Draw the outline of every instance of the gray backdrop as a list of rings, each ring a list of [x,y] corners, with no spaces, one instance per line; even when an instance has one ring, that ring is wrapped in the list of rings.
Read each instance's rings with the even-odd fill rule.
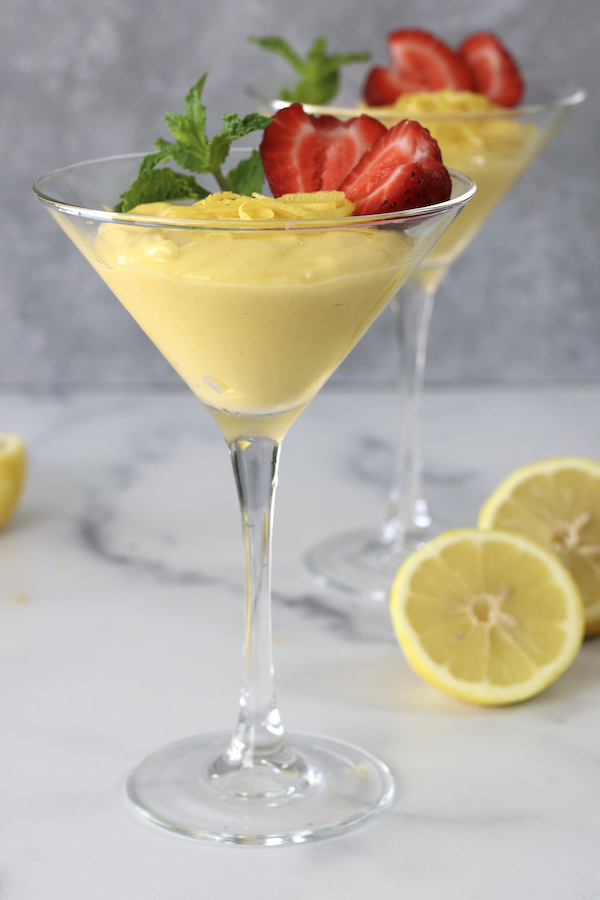
[[[282,34],[303,50],[317,34],[328,34],[332,50],[371,49],[376,60],[385,61],[385,33],[396,27],[425,27],[455,43],[471,30],[497,30],[525,68],[562,76],[587,88],[590,95],[495,213],[440,287],[433,319],[427,373],[429,382],[569,381],[600,378],[599,243],[600,202],[598,113],[600,92],[600,5],[597,0],[410,0],[344,0],[327,4],[319,0],[210,0],[4,0],[0,8],[0,133],[2,189],[0,247],[0,386],[42,389],[73,385],[176,385],[175,374],[33,197],[30,187],[35,177],[54,168],[88,158],[149,149],[155,136],[166,134],[162,119],[165,109],[181,111],[185,92],[205,69],[211,71],[205,95],[210,109],[210,127],[217,130],[221,111],[252,111],[244,86],[263,75],[285,70],[281,62],[246,42],[247,35]],[[385,313],[333,378],[338,381],[381,382],[393,379],[394,354]],[[357,66],[345,82],[346,95],[359,83],[366,67]]]

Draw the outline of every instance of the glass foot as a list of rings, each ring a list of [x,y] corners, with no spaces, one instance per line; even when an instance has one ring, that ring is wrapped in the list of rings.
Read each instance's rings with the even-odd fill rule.
[[[392,582],[403,560],[427,541],[426,529],[422,535],[408,535],[401,546],[384,542],[380,530],[363,530],[336,536],[312,548],[304,558],[304,565],[311,577],[324,587],[335,589],[360,598],[377,601],[387,601]]]
[[[129,797],[140,813],[155,824],[184,835],[213,842],[264,845],[302,842],[330,837],[352,829],[389,805],[394,795],[393,779],[387,767],[367,751],[346,742],[316,735],[288,734],[289,743],[310,774],[294,791],[278,796],[242,795],[219,788],[211,774],[215,760],[221,756],[231,737],[227,732],[189,738],[160,749],[141,762],[128,777],[127,790]]]

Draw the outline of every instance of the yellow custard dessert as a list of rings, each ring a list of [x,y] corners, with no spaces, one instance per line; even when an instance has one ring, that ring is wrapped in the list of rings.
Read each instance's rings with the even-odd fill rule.
[[[389,128],[396,113],[399,121],[405,118],[420,120],[439,144],[444,164],[469,176],[477,184],[477,194],[443,236],[415,274],[427,290],[434,291],[448,268],[463,251],[488,216],[537,155],[550,136],[522,117],[514,118],[514,111],[497,106],[480,93],[444,89],[431,92],[406,93],[400,96],[393,107],[367,108],[368,114],[382,119]]]
[[[260,197],[242,198],[232,194],[214,195],[192,206],[153,203],[131,209],[130,214],[165,218],[165,227],[105,223],[87,241],[76,233],[70,235],[107,284],[198,397],[211,410],[228,441],[243,435],[265,434],[278,440],[378,315],[415,264],[415,240],[395,228],[385,229],[350,223],[347,228],[321,226],[269,228],[269,220],[346,217],[355,208],[339,191],[327,194],[292,195],[276,200]],[[207,227],[167,227],[168,218],[209,220]],[[243,227],[242,220],[254,219],[258,229]]]

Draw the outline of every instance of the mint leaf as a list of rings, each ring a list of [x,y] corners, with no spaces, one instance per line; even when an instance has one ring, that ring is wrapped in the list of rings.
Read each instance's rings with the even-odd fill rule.
[[[272,119],[255,113],[245,116],[240,120],[237,114],[224,114],[222,118],[225,123],[220,134],[214,137],[209,145],[211,162],[210,169],[215,174],[228,156],[231,143],[256,130],[264,130],[270,123]],[[217,175],[217,179],[225,191],[231,187],[227,188]]]
[[[140,174],[144,171],[154,168],[158,163],[172,159],[172,148],[176,146],[159,138],[155,143],[156,153],[145,156],[140,165]]]
[[[221,133],[208,142],[205,134],[206,110],[201,101],[207,74],[206,72],[189,91],[185,101],[185,115],[167,111],[165,121],[176,142],[169,142],[160,137],[154,142],[155,152],[145,156],[141,163],[138,178],[122,196],[114,211],[125,212],[139,204],[161,200],[191,198],[200,199],[209,194],[192,177],[179,174],[168,168],[156,169],[157,164],[173,160],[181,168],[194,173],[213,173],[221,190],[239,190],[240,185],[248,185],[255,191],[261,190],[264,179],[264,174],[253,153],[246,166],[236,166],[233,177],[237,187],[233,189],[221,171],[221,166],[227,157],[232,142],[256,130],[267,128],[272,119],[256,114],[249,114],[240,119],[236,113],[223,115],[224,124]]]
[[[210,166],[210,153],[205,133],[206,117],[206,111],[204,106],[201,102],[202,93],[207,76],[206,72],[189,91],[185,101],[185,116],[171,112],[165,113],[165,120],[168,127],[179,146],[179,154],[186,154],[183,167],[199,173],[211,171]],[[162,142],[163,146],[168,142]]]
[[[141,172],[135,182],[131,184],[128,190],[121,195],[119,203],[114,207],[114,211],[124,213],[138,205],[160,201],[188,199],[200,200],[208,196],[208,192],[198,185],[193,176],[189,176],[176,172],[169,168],[147,169]]]
[[[167,112],[164,117],[168,127],[180,148],[186,152],[195,159],[195,166],[194,171],[201,172],[206,172],[210,170],[210,156],[206,139],[204,134],[198,131],[196,123],[192,122],[185,117],[175,113]]]
[[[152,164],[156,165],[157,163],[172,160],[178,164],[181,168],[191,171],[199,173],[210,171],[210,167],[207,167],[198,155],[186,149],[183,145],[166,141],[159,137],[154,143],[157,153],[150,155],[143,160],[141,170],[148,159],[146,168]]]
[[[186,117],[191,121],[195,122],[199,133],[204,134],[206,122],[206,110],[201,101],[202,94],[208,74],[206,71],[190,90],[187,95],[185,101],[185,109]]]
[[[348,63],[367,61],[371,58],[369,53],[351,53],[327,55],[327,39],[322,36],[317,38],[309,50],[305,59],[301,58],[286,41],[277,37],[254,38],[250,36],[249,41],[278,54],[284,58],[302,78],[292,89],[282,88],[279,97],[288,102],[299,102],[320,105],[326,103],[336,95],[339,88],[340,76],[340,68]]]
[[[236,140],[256,130],[263,130],[271,123],[272,119],[256,113],[252,113],[245,116],[240,120],[237,114],[224,114],[222,117],[225,123],[221,133],[222,136],[229,136],[230,140]]]
[[[275,36],[260,38],[250,36],[247,41],[256,44],[264,49],[277,53],[285,59],[300,75],[304,75],[305,64],[302,59],[284,39]]]
[[[226,177],[231,191],[238,194],[250,196],[256,192],[260,192],[264,183],[264,171],[260,155],[257,150],[253,150],[251,156],[247,159],[240,162],[234,169],[229,171]]]

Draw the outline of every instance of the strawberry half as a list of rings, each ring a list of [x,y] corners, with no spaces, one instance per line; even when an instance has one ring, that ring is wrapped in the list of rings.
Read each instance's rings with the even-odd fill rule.
[[[445,201],[451,197],[451,179],[442,162],[439,146],[427,130],[417,122],[404,120],[385,133],[361,159],[339,187],[356,206],[354,215],[364,215],[410,209]]]
[[[371,117],[364,115],[344,122],[329,115],[318,117],[307,114],[298,102],[277,112],[271,123],[265,130],[260,147],[260,153],[267,181],[275,197],[288,193],[336,190],[349,172],[353,169],[364,154],[386,130],[385,126]]]
[[[392,68],[401,81],[403,92],[428,91],[450,88],[457,90],[469,90],[472,85],[471,72],[462,59],[450,47],[428,32],[417,30],[397,30],[388,35],[387,42]]]
[[[329,115],[324,115],[319,117],[312,117],[319,139],[319,150],[317,162],[320,173],[320,190],[326,191],[337,190],[347,175],[357,164],[367,150],[371,148],[380,137],[388,132],[381,122],[366,115],[343,121]]]
[[[524,83],[515,60],[495,35],[488,32],[479,32],[468,37],[459,48],[459,54],[471,71],[476,91],[485,95],[489,100],[505,107],[512,107],[518,104],[524,92]]]
[[[402,92],[402,86],[401,82],[395,73],[389,68],[379,66],[371,69],[367,77],[363,90],[363,96],[366,103],[370,106],[379,106],[392,105]]]
[[[447,88],[458,90],[468,90],[472,88],[472,78],[470,70],[461,57],[447,45],[428,32],[417,30],[397,30],[388,35],[387,42],[391,65],[388,70],[377,67],[369,73],[364,90],[364,99],[371,105],[381,105],[393,103],[396,98],[406,92],[431,91]],[[383,73],[387,71],[387,79]]]

